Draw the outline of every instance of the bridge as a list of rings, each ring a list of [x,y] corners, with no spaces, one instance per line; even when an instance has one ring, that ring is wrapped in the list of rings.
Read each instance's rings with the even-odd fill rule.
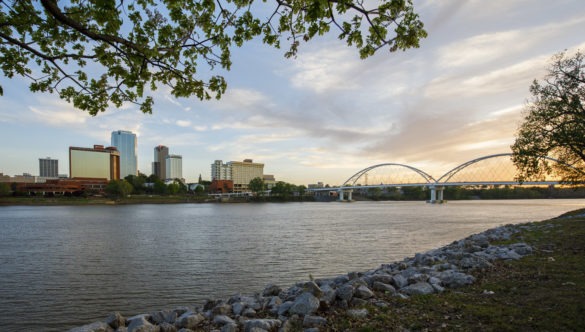
[[[429,189],[430,195],[429,203],[443,203],[443,191],[446,186],[485,186],[508,185],[533,185],[540,186],[561,184],[560,179],[548,176],[538,181],[529,181],[519,182],[516,178],[517,169],[511,160],[512,153],[502,153],[477,158],[461,164],[447,172],[437,179],[422,170],[412,166],[396,163],[387,163],[370,166],[359,171],[346,180],[340,187],[326,188],[311,188],[307,190],[315,192],[324,191],[337,192],[340,201],[346,200],[351,201],[353,190],[360,189],[398,187],[423,187]],[[545,157],[548,161],[560,163],[557,159]]]

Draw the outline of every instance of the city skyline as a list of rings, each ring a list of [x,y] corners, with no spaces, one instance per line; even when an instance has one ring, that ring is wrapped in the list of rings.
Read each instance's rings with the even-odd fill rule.
[[[188,182],[196,182],[199,175],[209,178],[209,164],[216,160],[242,160],[248,158],[263,162],[266,166],[265,173],[273,174],[280,180],[297,184],[317,183],[340,184],[356,172],[370,165],[388,162],[409,164],[438,176],[462,162],[490,154],[508,152],[516,130],[522,120],[522,108],[530,97],[529,87],[533,79],[542,79],[552,55],[567,49],[569,53],[585,48],[582,31],[585,21],[585,3],[578,1],[538,2],[414,1],[429,34],[418,49],[389,54],[384,49],[370,59],[360,60],[356,51],[342,44],[334,33],[301,45],[297,59],[284,59],[282,50],[274,50],[255,41],[233,50],[233,63],[231,72],[223,72],[228,82],[228,90],[221,101],[202,101],[171,98],[164,86],[156,92],[153,115],[142,115],[136,107],[129,105],[92,117],[51,95],[30,93],[25,80],[0,77],[0,83],[4,88],[4,96],[0,97],[0,137],[3,154],[12,156],[0,161],[0,173],[11,175],[38,172],[38,158],[49,157],[60,160],[59,173],[69,174],[67,152],[69,146],[108,145],[112,130],[126,130],[138,134],[138,170],[148,175],[151,169],[153,146],[164,145],[183,158],[183,175]]]

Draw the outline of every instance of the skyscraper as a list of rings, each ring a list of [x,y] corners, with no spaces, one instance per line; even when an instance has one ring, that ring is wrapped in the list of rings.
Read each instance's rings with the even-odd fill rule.
[[[165,160],[166,172],[165,180],[166,179],[181,179],[182,181],[182,156],[178,155],[168,155]]]
[[[57,178],[58,176],[58,160],[47,157],[48,158],[39,158],[39,176],[42,177],[46,177]]]
[[[129,175],[137,176],[137,139],[135,134],[129,131],[118,130],[111,133],[111,145],[117,148],[120,154],[120,177],[124,178]]]
[[[154,147],[154,161],[152,164],[152,173],[160,179],[165,181],[166,177],[166,158],[169,154],[168,147],[161,145]]]

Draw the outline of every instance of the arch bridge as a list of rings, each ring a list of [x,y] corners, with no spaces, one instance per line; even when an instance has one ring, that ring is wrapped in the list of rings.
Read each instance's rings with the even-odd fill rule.
[[[346,180],[340,187],[332,188],[312,188],[311,191],[336,191],[340,201],[352,200],[353,190],[360,189],[397,187],[424,187],[429,189],[430,195],[429,203],[443,202],[443,191],[445,187],[452,186],[522,185],[553,185],[560,184],[560,179],[549,176],[538,181],[528,181],[520,182],[515,178],[517,170],[511,159],[513,153],[501,153],[474,159],[466,162],[448,171],[440,177],[436,178],[422,170],[412,166],[396,163],[386,163],[370,166],[359,171]],[[561,163],[558,160],[548,157],[544,158],[553,162]]]

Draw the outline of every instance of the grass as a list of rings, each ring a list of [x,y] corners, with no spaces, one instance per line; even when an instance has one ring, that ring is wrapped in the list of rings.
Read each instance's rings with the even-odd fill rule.
[[[577,213],[573,212],[571,218],[561,218],[530,224],[532,227],[523,229],[512,242],[527,242],[535,249],[533,254],[518,261],[497,261],[490,270],[475,273],[477,280],[475,284],[461,289],[449,290],[443,293],[424,296],[415,296],[405,300],[385,294],[378,294],[389,306],[385,308],[370,305],[366,306],[369,312],[368,317],[361,319],[350,317],[343,311],[327,313],[329,325],[327,329],[331,331],[460,331],[585,331],[585,222],[584,209]]]

